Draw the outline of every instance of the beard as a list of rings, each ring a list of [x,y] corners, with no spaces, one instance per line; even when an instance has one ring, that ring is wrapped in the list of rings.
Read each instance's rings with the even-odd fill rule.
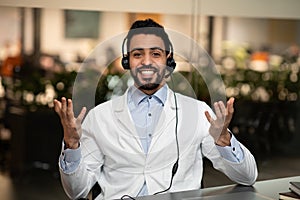
[[[166,70],[159,71],[158,69],[150,65],[145,65],[143,66],[138,68],[137,67],[133,73],[132,69],[130,72],[132,76],[137,87],[138,88],[142,90],[149,90],[149,91],[157,89],[161,84],[166,74]],[[153,70],[156,75],[156,77],[152,78],[139,78],[138,75],[142,70],[148,70],[146,69]]]

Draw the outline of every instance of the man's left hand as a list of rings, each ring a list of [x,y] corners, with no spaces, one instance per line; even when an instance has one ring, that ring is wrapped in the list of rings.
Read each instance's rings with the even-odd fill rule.
[[[233,105],[234,103],[234,98],[232,97],[227,101],[227,105],[226,108],[224,104],[222,101],[216,102],[214,103],[214,107],[216,116],[216,120],[212,118],[208,111],[204,112],[207,119],[210,123],[211,125],[209,131],[209,132],[212,136],[214,139],[216,144],[220,146],[230,146],[230,143],[231,135],[228,130],[228,127],[231,121],[234,111]]]

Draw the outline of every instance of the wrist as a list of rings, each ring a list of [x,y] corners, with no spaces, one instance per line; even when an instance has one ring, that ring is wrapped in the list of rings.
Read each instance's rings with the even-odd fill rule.
[[[79,141],[68,142],[67,143],[65,139],[64,141],[64,149],[77,149],[79,146]]]
[[[227,130],[226,133],[222,134],[224,133],[221,134],[219,138],[216,142],[217,145],[220,146],[224,147],[227,146],[231,146],[231,141],[230,143],[231,139],[231,135]]]

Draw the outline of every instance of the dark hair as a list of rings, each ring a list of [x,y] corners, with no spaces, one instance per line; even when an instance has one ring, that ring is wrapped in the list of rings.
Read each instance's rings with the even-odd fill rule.
[[[138,20],[133,23],[126,37],[127,39],[127,53],[129,50],[129,48],[131,40],[134,35],[141,34],[153,34],[161,38],[162,38],[163,41],[165,46],[166,54],[168,55],[171,50],[172,52],[172,45],[167,33],[165,31],[164,27],[153,20],[151,19],[147,19],[143,20]]]

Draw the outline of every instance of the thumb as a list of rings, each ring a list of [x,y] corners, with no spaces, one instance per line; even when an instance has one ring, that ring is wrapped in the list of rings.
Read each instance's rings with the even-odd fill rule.
[[[227,108],[229,113],[233,113],[234,111],[234,107],[233,107],[235,99],[232,97],[228,100],[227,104]]]
[[[86,113],[86,107],[83,107],[80,113],[77,118],[77,122],[81,123]]]
[[[209,123],[210,122],[212,121],[212,118],[208,111],[205,111],[205,115]]]

